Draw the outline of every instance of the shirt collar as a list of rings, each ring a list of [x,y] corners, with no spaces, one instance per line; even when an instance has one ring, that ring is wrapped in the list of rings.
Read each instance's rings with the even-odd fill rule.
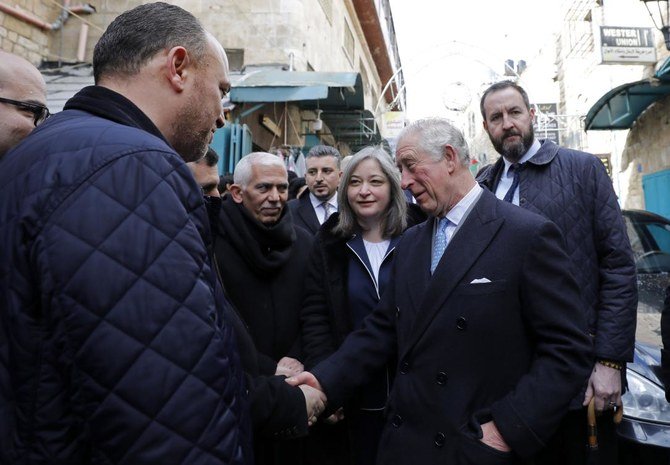
[[[519,161],[520,164],[524,163],[531,159],[539,150],[541,147],[539,140],[535,138],[531,146],[528,150]],[[509,168],[513,163],[509,161],[503,156],[504,166],[503,177],[507,176]]]
[[[323,201],[316,198],[310,191],[309,196],[312,205],[315,209],[319,207],[323,202]],[[337,191],[336,191],[331,198],[327,200],[328,203],[336,209],[338,205],[337,200]]]
[[[471,190],[453,207],[447,212],[446,217],[453,225],[458,226],[466,214],[470,210],[470,206],[477,201],[483,190],[481,186],[477,183],[475,183]]]

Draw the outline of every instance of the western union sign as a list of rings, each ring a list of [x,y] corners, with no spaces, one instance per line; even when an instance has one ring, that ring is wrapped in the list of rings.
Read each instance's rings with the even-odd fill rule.
[[[601,50],[603,63],[634,64],[652,64],[656,63],[656,50],[654,34],[652,28],[600,26]]]

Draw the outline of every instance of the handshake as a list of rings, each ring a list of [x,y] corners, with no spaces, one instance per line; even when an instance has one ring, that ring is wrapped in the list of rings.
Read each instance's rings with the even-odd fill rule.
[[[307,371],[303,371],[304,367],[299,361],[288,357],[284,357],[278,362],[276,374],[287,376],[286,382],[301,389],[305,399],[308,422],[309,427],[315,424],[320,414],[325,410],[327,403],[327,398],[320,384],[314,375]],[[326,423],[333,424],[345,418],[341,409],[326,419]]]

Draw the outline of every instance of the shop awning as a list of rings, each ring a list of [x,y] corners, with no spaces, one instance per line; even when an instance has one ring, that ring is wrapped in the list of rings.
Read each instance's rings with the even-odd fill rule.
[[[336,140],[347,143],[353,152],[355,152],[366,146],[380,144],[382,140],[378,127],[376,126],[373,114],[367,110],[351,110],[353,111],[327,112],[322,113],[322,118]]]
[[[585,130],[601,130],[630,129],[642,112],[655,102],[670,94],[670,57],[659,69],[652,78],[624,84],[609,91],[594,104],[587,114],[585,121]]]
[[[363,110],[364,98],[360,74],[353,72],[304,72],[264,69],[242,75],[237,79],[233,80],[230,96],[231,101],[237,103],[247,103],[296,102],[319,101],[319,108]]]

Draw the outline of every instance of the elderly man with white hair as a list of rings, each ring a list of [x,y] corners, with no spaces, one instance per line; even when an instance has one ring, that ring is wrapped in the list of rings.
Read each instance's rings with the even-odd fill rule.
[[[258,374],[263,375],[283,374],[289,376],[303,370],[300,360],[300,317],[303,295],[305,269],[313,238],[308,232],[294,225],[290,212],[285,208],[288,194],[288,182],[287,171],[281,159],[271,153],[255,152],[242,158],[234,169],[234,182],[230,189],[230,194],[224,197],[215,230],[215,253],[225,290],[246,325],[259,353]],[[255,455],[256,463],[272,463],[271,455],[279,463],[287,463],[296,453],[294,441],[278,444],[256,438]]]

